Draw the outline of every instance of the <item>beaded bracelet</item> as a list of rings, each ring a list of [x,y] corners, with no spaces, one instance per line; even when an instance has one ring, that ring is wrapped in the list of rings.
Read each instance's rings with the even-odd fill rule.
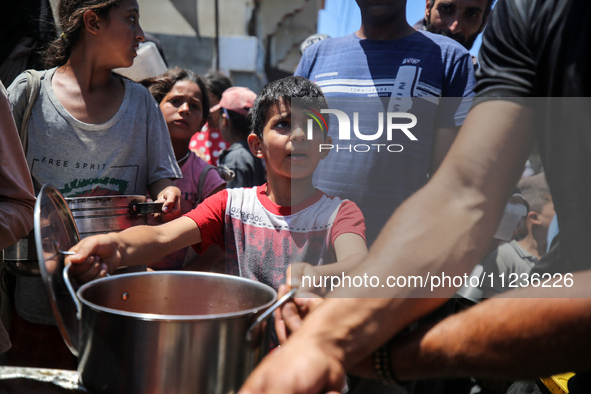
[[[396,379],[393,372],[391,364],[391,344],[392,343],[388,342],[373,353],[374,368],[380,380],[383,384],[389,386],[404,385]]]

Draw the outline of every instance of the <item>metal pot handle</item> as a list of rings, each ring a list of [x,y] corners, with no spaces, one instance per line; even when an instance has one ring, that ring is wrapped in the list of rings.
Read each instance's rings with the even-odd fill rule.
[[[252,332],[256,327],[270,316],[276,309],[280,307],[288,301],[294,296],[298,289],[298,288],[294,287],[286,294],[282,298],[278,300],[272,305],[256,319],[254,323],[248,328],[246,336],[247,341],[250,341]]]
[[[162,213],[162,208],[165,203],[159,202],[148,202],[146,203],[131,203],[129,207],[129,211],[131,215],[139,215],[157,213]]]
[[[76,316],[79,321],[81,318],[82,305],[77,297],[69,279],[69,275],[68,271],[72,264],[69,264],[64,267],[63,272],[63,278],[71,297],[74,301],[76,306],[77,312]],[[76,253],[74,252],[64,251],[58,250],[58,253],[66,255],[71,255]],[[106,277],[110,276],[107,272]]]
[[[80,301],[78,299],[73,288],[69,279],[69,275],[68,273],[69,269],[71,266],[71,264],[69,264],[64,267],[63,272],[63,277],[64,281],[72,299],[74,300],[76,306],[77,312],[76,316],[79,321],[81,318],[82,305]]]

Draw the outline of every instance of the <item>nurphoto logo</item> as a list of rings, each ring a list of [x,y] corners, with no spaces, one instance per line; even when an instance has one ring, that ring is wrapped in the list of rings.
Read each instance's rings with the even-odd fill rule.
[[[313,118],[308,119],[307,126],[307,136],[308,140],[313,139],[313,123],[312,119],[315,121],[323,132],[325,133],[328,131],[328,127],[327,123],[322,115],[317,111],[311,108],[305,107],[304,106],[304,110],[309,111],[303,113]]]
[[[386,141],[391,142],[397,136],[403,135],[411,141],[416,141],[418,140],[411,130],[417,124],[417,120],[416,116],[410,113],[402,112],[377,112],[378,122],[377,131],[367,134],[361,132],[359,126],[359,112],[353,112],[353,127],[351,127],[351,121],[349,116],[345,112],[335,109],[320,109],[320,113],[310,108],[304,108],[307,112],[303,112],[310,117],[307,122],[307,138],[311,141],[313,134],[314,122],[324,131],[328,128],[327,123],[321,114],[331,114],[335,115],[338,121],[338,136],[336,140],[336,144],[319,144],[320,151],[326,150],[345,151],[351,152],[353,151],[363,153],[372,150],[385,150],[389,152],[400,152],[404,149],[401,144],[393,143],[377,143],[382,137],[385,131]],[[375,142],[373,143],[351,144],[352,136],[351,129],[353,129],[354,137],[358,140]]]

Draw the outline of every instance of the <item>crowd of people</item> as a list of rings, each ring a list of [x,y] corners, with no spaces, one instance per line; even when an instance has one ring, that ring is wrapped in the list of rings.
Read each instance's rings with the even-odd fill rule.
[[[85,282],[114,273],[120,267],[148,263],[148,270],[213,270],[210,261],[221,258],[220,272],[262,282],[283,294],[298,286],[296,297],[275,312],[272,346],[277,346],[250,375],[240,393],[270,393],[543,393],[544,383],[538,378],[565,372],[576,372],[569,382],[570,393],[589,393],[591,382],[587,353],[589,316],[587,219],[589,186],[585,171],[591,148],[586,133],[591,124],[586,97],[591,90],[587,75],[589,41],[575,30],[591,18],[591,5],[575,0],[425,0],[425,18],[412,26],[406,19],[407,0],[356,0],[362,15],[360,29],[346,37],[313,36],[302,48],[302,57],[293,76],[269,82],[258,92],[233,84],[229,76],[213,71],[203,76],[174,66],[164,73],[133,82],[112,70],[132,65],[145,35],[140,25],[138,0],[61,0],[57,10],[60,35],[45,49],[43,67],[13,77],[7,90],[0,83],[0,250],[14,244],[32,231],[34,198],[42,184],[51,183],[66,197],[143,195],[164,205],[147,225],[88,237],[73,246],[65,259],[77,281]],[[6,364],[34,367],[75,369],[77,361],[62,342],[40,277],[9,276],[9,312],[0,324],[0,351]],[[345,278],[431,278],[430,286],[345,285]],[[541,157],[544,172],[529,173],[523,164],[533,155]],[[478,61],[467,51],[484,31]]]

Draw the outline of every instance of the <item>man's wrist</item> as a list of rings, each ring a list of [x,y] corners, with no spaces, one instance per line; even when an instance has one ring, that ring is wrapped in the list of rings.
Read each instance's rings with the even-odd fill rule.
[[[396,377],[395,373],[392,366],[392,341],[389,341],[374,352],[372,356],[373,361],[374,369],[379,379],[384,385],[391,386],[402,386],[405,384],[399,381]]]

